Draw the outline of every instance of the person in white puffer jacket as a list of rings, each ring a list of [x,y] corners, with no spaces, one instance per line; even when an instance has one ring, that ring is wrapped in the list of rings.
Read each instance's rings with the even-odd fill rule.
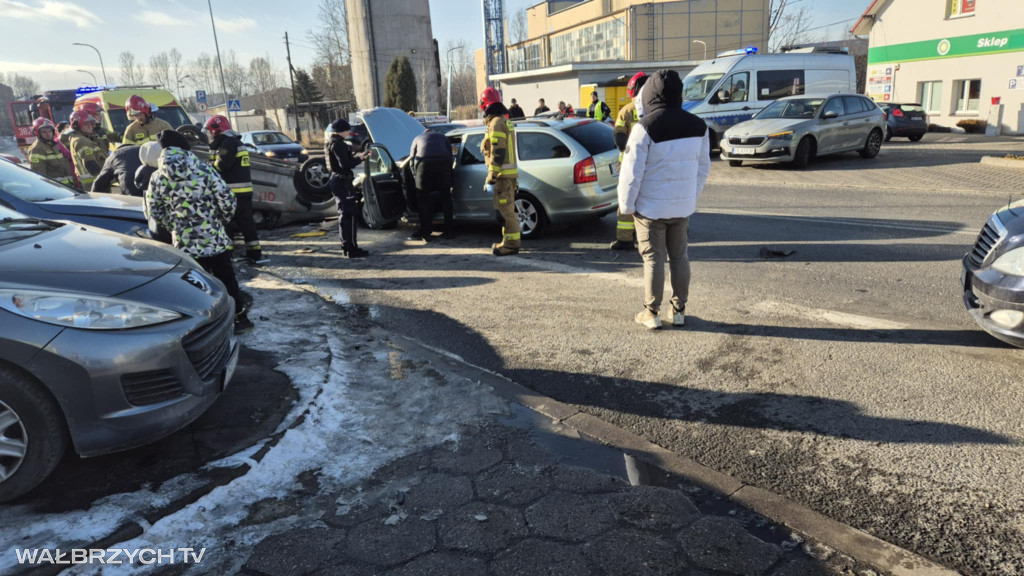
[[[687,255],[687,241],[689,218],[696,210],[696,204],[710,173],[710,144],[707,126],[703,120],[682,109],[682,80],[674,70],[660,70],[652,75],[634,100],[640,119],[633,127],[624,151],[618,186],[618,197],[621,214],[634,214],[639,251],[644,261],[645,298],[643,310],[635,316],[636,322],[649,329],[661,329],[662,321],[659,315],[664,293],[665,263],[669,261],[672,290],[673,326],[685,325],[685,308],[689,294],[690,266]]]

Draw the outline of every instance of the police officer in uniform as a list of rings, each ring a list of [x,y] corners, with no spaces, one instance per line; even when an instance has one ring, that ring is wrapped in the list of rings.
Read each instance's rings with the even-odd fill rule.
[[[337,119],[325,129],[325,153],[328,167],[331,173],[330,186],[337,203],[340,215],[339,222],[339,231],[345,256],[352,258],[366,257],[369,252],[358,247],[356,235],[357,221],[357,213],[359,209],[359,196],[353,185],[353,169],[371,153],[367,151],[353,155],[346,139],[351,136],[351,126],[345,119]]]
[[[36,139],[28,150],[28,154],[31,170],[60,183],[70,187],[74,185],[74,173],[71,165],[65,157],[59,147],[59,143],[55,139],[55,126],[49,119],[41,117],[33,121],[32,128]]]
[[[647,80],[647,75],[642,71],[635,74],[630,80],[627,86],[627,91],[630,101],[619,110],[615,124],[613,136],[616,146],[620,152],[619,159],[620,165],[632,127],[639,119],[633,100]],[[634,249],[635,231],[634,219],[632,214],[623,214],[619,211],[617,217],[616,239],[610,246],[610,250],[630,250]]]
[[[218,115],[210,118],[203,128],[211,135],[210,152],[213,166],[223,178],[235,196],[236,202],[236,211],[227,229],[229,235],[233,237],[240,231],[244,238],[246,250],[245,259],[254,264],[261,264],[270,261],[264,258],[253,215],[253,187],[249,152],[241,146],[241,136],[232,130],[227,117]],[[235,259],[241,259],[241,255],[236,254]]]
[[[501,97],[496,89],[488,87],[481,94],[480,107],[484,112],[487,129],[481,147],[488,169],[486,188],[493,196],[494,205],[503,228],[503,239],[501,243],[492,245],[492,252],[496,257],[517,254],[520,249],[521,237],[518,217],[515,211],[515,198],[518,176],[516,161],[514,124],[507,118],[508,111],[501,101]]]
[[[596,120],[600,122],[603,122],[611,116],[610,108],[604,102],[600,100],[596,90],[591,92],[591,104],[588,109],[588,117]]]

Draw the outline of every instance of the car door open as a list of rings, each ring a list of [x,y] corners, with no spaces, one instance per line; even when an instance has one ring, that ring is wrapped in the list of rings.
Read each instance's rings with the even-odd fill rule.
[[[368,147],[370,154],[364,162],[364,169],[366,176],[363,181],[363,217],[369,227],[375,229],[383,227],[398,221],[406,211],[406,200],[403,191],[399,169],[386,148],[379,144],[372,144]]]

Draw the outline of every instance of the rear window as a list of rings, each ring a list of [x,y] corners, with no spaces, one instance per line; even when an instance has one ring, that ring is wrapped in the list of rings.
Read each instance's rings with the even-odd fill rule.
[[[592,155],[597,155],[616,149],[614,141],[612,128],[606,124],[597,122],[589,122],[564,129],[563,132],[578,142]]]
[[[566,158],[571,156],[571,151],[566,145],[551,135],[537,132],[516,132],[518,157],[520,161]]]
[[[896,105],[905,112],[919,113],[923,114],[925,111],[923,106],[916,104],[901,104],[903,105]]]

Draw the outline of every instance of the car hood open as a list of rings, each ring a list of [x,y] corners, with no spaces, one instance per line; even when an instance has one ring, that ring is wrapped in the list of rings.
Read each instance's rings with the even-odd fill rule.
[[[66,224],[54,230],[40,233],[23,240],[0,246],[0,287],[20,287],[72,292],[104,296],[113,296],[131,290],[158,278],[174,268],[183,259],[179,252],[168,246],[99,229],[73,224]]]
[[[378,107],[359,112],[359,116],[369,132],[374,143],[384,145],[395,160],[408,156],[413,140],[424,132],[425,128],[419,122],[403,111],[393,108]]]
[[[39,208],[56,215],[69,216],[87,216],[135,220],[145,225],[147,221],[144,215],[142,198],[129,196],[100,193],[85,193],[64,199],[52,200],[36,203]]]

